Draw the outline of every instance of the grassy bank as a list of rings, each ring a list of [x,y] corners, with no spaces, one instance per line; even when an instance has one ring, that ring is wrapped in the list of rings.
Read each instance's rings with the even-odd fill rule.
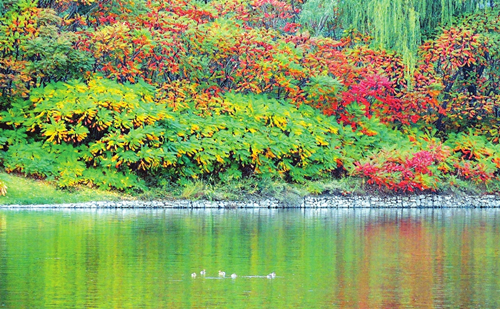
[[[7,192],[6,196],[0,196],[0,205],[24,204],[51,204],[68,203],[98,201],[114,201],[122,199],[130,199],[130,196],[125,196],[115,192],[110,192],[83,187],[78,187],[63,190],[58,188],[55,184],[48,181],[31,179],[16,175],[0,172],[0,179],[7,187]]]
[[[181,183],[170,183],[161,187],[149,188],[141,193],[133,194],[126,194],[115,191],[108,191],[80,186],[68,189],[58,188],[55,182],[41,180],[0,172],[0,179],[7,187],[7,196],[0,196],[0,205],[25,204],[53,204],[98,201],[139,200],[185,199],[196,200],[202,199],[211,200],[237,200],[269,198],[292,201],[311,194],[331,193],[336,194],[362,193],[360,180],[346,179],[335,181],[317,181],[299,185],[278,181],[247,178],[240,181],[221,183],[212,183],[205,181],[192,181]]]
[[[252,199],[262,199],[271,198],[293,203],[308,195],[332,194],[337,195],[375,195],[380,196],[395,195],[396,193],[366,185],[362,179],[351,177],[340,179],[326,179],[318,181],[311,181],[304,184],[293,184],[275,180],[265,180],[253,178],[247,178],[240,181],[221,183],[212,183],[205,181],[192,181],[179,184],[171,183],[162,187],[150,188],[140,193],[132,194],[126,194],[114,191],[107,191],[81,186],[68,189],[61,189],[53,182],[29,178],[0,172],[0,179],[7,187],[7,196],[0,196],[0,205],[54,204],[99,201],[140,200],[173,200],[178,199],[201,200],[221,200],[240,201]],[[464,181],[457,183],[455,181],[442,184],[442,189],[434,193],[436,194],[469,195],[479,195],[496,192],[495,188],[500,187],[500,183],[494,182],[487,187]]]

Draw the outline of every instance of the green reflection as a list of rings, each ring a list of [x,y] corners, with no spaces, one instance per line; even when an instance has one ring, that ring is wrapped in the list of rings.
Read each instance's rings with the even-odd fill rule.
[[[498,221],[500,212],[496,210],[270,210],[152,210],[24,211],[0,210],[0,304],[8,308],[310,308],[355,307],[376,308],[403,307],[498,307],[500,237]],[[218,270],[239,274],[236,279],[218,279]],[[191,278],[191,273],[207,269],[207,275]],[[279,276],[274,279],[246,276],[264,276],[273,271]]]

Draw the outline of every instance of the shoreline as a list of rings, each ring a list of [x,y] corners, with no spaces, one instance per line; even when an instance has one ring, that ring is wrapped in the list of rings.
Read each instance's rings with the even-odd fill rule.
[[[393,208],[397,209],[416,208],[500,208],[500,196],[491,194],[487,195],[443,195],[427,194],[409,195],[377,196],[371,195],[347,196],[328,194],[329,195],[307,196],[289,201],[283,201],[273,198],[259,199],[244,201],[225,201],[191,200],[182,199],[178,200],[160,200],[146,201],[142,200],[132,201],[103,201],[55,204],[20,204],[0,205],[0,209],[22,208],[27,209],[58,209],[81,209],[85,208],[92,209],[123,209],[132,208],[143,209],[147,208],[156,209],[162,208],[169,209],[175,208],[182,209],[219,208],[229,209],[267,208],[282,209],[288,208],[292,209],[337,208]]]

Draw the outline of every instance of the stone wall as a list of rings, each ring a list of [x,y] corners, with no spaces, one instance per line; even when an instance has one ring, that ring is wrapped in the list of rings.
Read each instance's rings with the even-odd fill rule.
[[[197,201],[183,200],[155,201],[132,201],[110,202],[97,202],[65,204],[27,205],[0,205],[0,208],[464,208],[468,207],[481,208],[500,208],[500,196],[493,195],[471,196],[437,195],[386,196],[388,197],[368,196],[351,196],[323,195],[321,196],[308,196],[302,199],[297,199],[293,201],[282,201],[275,199],[269,199],[242,201],[211,201],[201,200]]]

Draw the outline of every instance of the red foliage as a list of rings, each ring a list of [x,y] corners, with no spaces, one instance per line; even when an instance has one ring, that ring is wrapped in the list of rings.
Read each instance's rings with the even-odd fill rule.
[[[390,154],[383,152],[377,156],[389,155],[383,162],[377,161],[372,161],[362,164],[357,162],[353,175],[364,177],[368,178],[367,183],[376,185],[380,188],[384,187],[392,191],[409,192],[428,190],[436,190],[435,183],[430,181],[433,174],[431,166],[435,166],[438,162],[438,151],[433,152],[427,151],[420,151],[408,156],[390,156]]]
[[[200,93],[215,97],[227,91],[266,93],[274,97],[289,99],[295,105],[306,104],[319,108],[326,114],[334,116],[342,123],[354,125],[357,120],[348,107],[354,103],[364,106],[365,117],[379,117],[382,122],[398,125],[415,123],[422,120],[428,123],[443,122],[447,116],[458,125],[465,121],[479,121],[495,110],[496,99],[490,96],[496,78],[485,79],[483,71],[493,77],[494,71],[485,69],[488,64],[488,47],[478,34],[464,28],[451,28],[435,39],[424,44],[421,49],[420,60],[415,68],[408,68],[399,54],[368,48],[366,43],[372,39],[353,30],[340,41],[324,38],[311,38],[307,32],[296,32],[301,27],[296,22],[297,2],[278,0],[242,0],[212,1],[211,10],[187,0],[147,1],[147,13],[132,14],[116,10],[116,6],[130,8],[130,0],[99,1],[101,8],[90,21],[89,29],[83,33],[79,48],[91,52],[96,60],[95,70],[122,81],[136,82],[140,78],[161,88],[170,83],[180,80],[187,82]],[[323,81],[334,79],[338,84],[330,86],[325,83],[314,88],[312,80],[324,77]]]

